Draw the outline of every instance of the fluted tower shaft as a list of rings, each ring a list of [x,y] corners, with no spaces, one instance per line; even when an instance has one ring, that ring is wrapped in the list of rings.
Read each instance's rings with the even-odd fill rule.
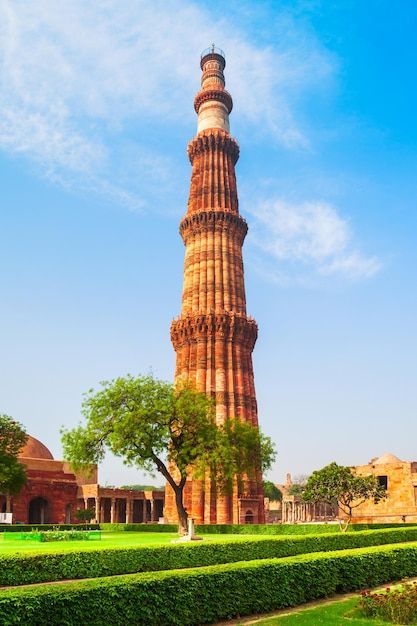
[[[171,324],[171,338],[176,354],[176,379],[189,379],[200,390],[216,398],[216,421],[221,423],[230,418],[238,418],[258,425],[257,409],[252,362],[252,353],[257,337],[257,323],[246,314],[246,306],[242,246],[248,229],[246,221],[239,215],[235,168],[239,155],[238,143],[229,135],[229,115],[233,105],[231,96],[225,89],[224,73],[225,61],[223,53],[213,47],[203,54],[201,60],[202,78],[201,89],[196,95],[194,104],[198,119],[197,136],[188,144],[188,154],[192,167],[190,191],[187,212],[180,224],[180,233],[185,245],[185,258],[181,316]],[[215,484],[208,476],[205,481],[188,478],[185,490],[185,505],[189,514],[199,523],[235,523],[264,521],[262,479],[260,472],[257,480],[244,482],[243,492],[239,494],[237,484],[233,496],[223,496],[217,493]],[[168,521],[176,521],[175,500],[171,487],[166,488],[165,516]]]

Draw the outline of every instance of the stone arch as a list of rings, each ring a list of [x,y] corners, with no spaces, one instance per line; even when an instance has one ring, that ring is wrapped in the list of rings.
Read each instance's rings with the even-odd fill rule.
[[[28,516],[28,520],[29,524],[47,524],[49,521],[49,503],[45,498],[41,497],[34,497],[29,503]]]
[[[249,510],[246,511],[245,516],[245,523],[248,524],[253,524],[254,522],[254,516],[253,511],[249,509]]]

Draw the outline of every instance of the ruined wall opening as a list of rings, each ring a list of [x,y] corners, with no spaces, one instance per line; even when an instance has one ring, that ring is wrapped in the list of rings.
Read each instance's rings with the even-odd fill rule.
[[[384,475],[379,475],[381,476],[377,476],[377,478],[379,485],[383,487],[386,491],[388,488],[388,476]]]
[[[49,503],[44,497],[38,497],[31,500],[29,504],[29,512],[28,516],[29,524],[47,524],[49,521]]]

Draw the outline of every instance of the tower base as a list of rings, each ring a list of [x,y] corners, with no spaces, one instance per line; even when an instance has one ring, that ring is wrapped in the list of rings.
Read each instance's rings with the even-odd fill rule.
[[[188,514],[196,524],[265,524],[264,495],[246,495],[238,496],[237,493],[230,495],[217,495],[210,480],[203,481],[189,479],[186,484],[184,490],[184,504]],[[165,491],[165,501],[164,516],[166,523],[178,523],[174,492],[168,484]]]

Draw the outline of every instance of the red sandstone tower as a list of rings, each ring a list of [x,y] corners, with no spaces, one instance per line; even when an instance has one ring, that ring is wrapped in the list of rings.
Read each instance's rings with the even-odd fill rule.
[[[242,245],[248,229],[246,222],[239,214],[235,170],[239,154],[238,144],[229,133],[229,116],[233,105],[231,96],[225,89],[224,73],[225,61],[223,52],[213,46],[201,54],[202,86],[195,98],[194,107],[198,117],[197,136],[188,144],[188,154],[192,167],[191,185],[187,212],[180,224],[180,233],[186,247],[181,316],[171,324],[171,338],[176,354],[176,379],[185,378],[195,383],[197,388],[216,398],[216,422],[221,423],[232,417],[258,424],[252,360],[252,352],[257,336],[257,323],[246,312]],[[227,523],[264,522],[262,478],[260,472],[257,481],[246,481],[243,493],[234,492],[232,496],[221,496],[208,476],[205,481],[189,478],[185,488],[185,505],[189,514],[198,523]],[[173,493],[168,484],[166,491],[165,516],[170,523],[177,519]]]

